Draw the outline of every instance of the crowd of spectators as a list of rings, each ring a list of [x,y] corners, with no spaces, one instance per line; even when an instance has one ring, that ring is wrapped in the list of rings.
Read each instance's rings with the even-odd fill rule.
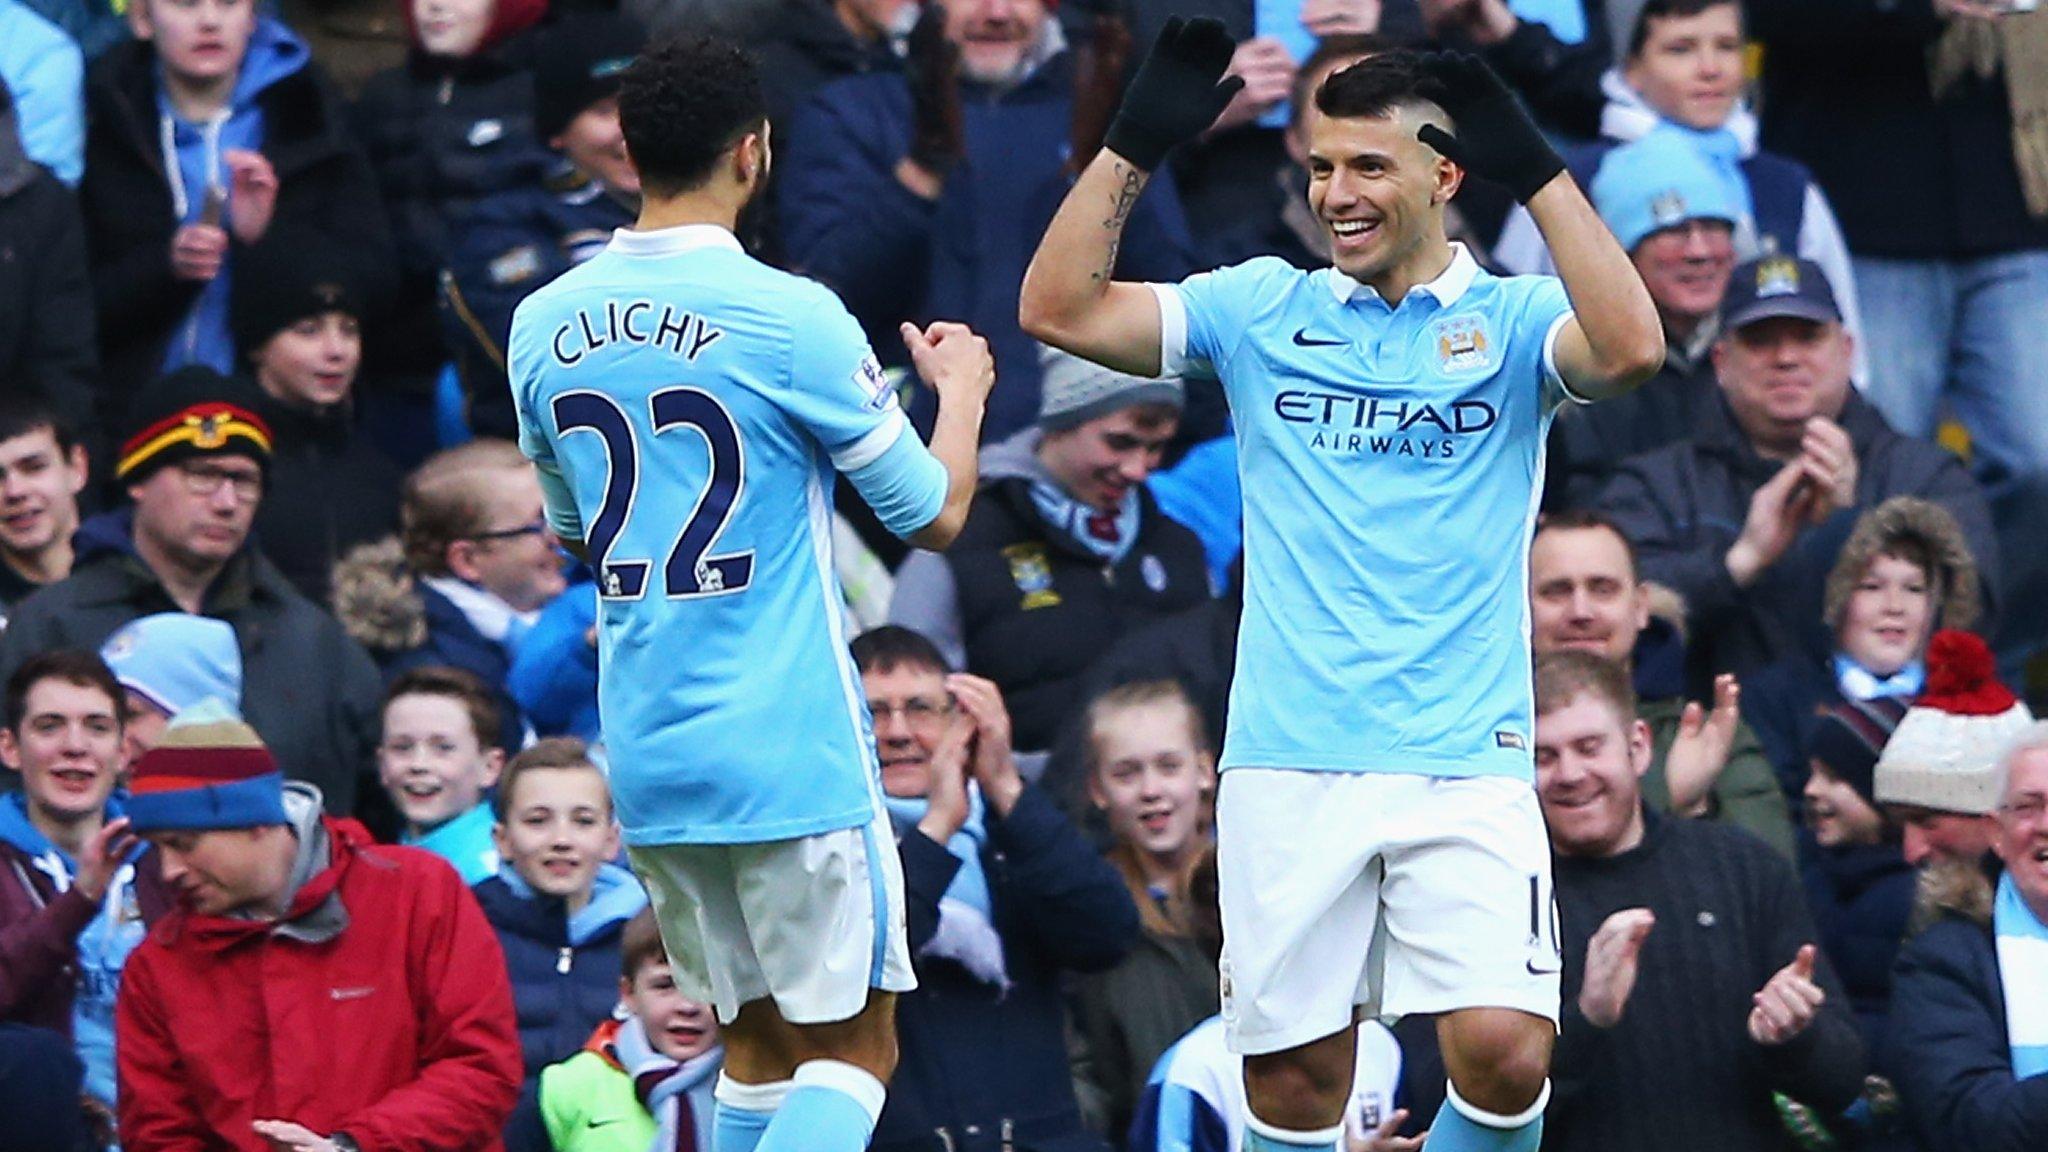
[[[774,176],[739,228],[750,251],[832,287],[864,327],[890,380],[908,380],[899,323],[963,320],[988,339],[998,367],[969,524],[946,554],[904,550],[856,499],[836,500],[833,558],[902,867],[918,988],[898,1005],[901,1058],[873,1146],[895,1152],[1232,1150],[1247,1106],[1221,1027],[1212,810],[1246,577],[1232,430],[1214,379],[1133,378],[1036,345],[1017,322],[1025,265],[1168,15],[1213,15],[1233,33],[1243,92],[1136,202],[1116,274],[1161,282],[1262,255],[1319,268],[1328,240],[1304,204],[1306,111],[1322,78],[1389,45],[1475,51],[1520,90],[1651,291],[1668,359],[1636,394],[1558,415],[1527,565],[1536,783],[1555,849],[1557,909],[1534,918],[1567,961],[1546,1149],[2013,1151],[2048,1146],[2048,728],[2031,720],[2048,687],[2048,13],[1996,0],[0,0],[0,868],[0,1149],[613,1152],[709,1147],[719,1022],[677,991],[644,890],[621,862],[596,691],[598,586],[553,537],[512,419],[503,350],[517,303],[635,221],[640,190],[617,123],[616,77],[652,35],[712,32],[747,42],[763,66]],[[1351,1152],[1412,1150],[1445,1082],[1428,1021],[1359,1023]],[[1503,275],[1554,266],[1529,218],[1503,191],[1475,183],[1452,208],[1453,238]]]

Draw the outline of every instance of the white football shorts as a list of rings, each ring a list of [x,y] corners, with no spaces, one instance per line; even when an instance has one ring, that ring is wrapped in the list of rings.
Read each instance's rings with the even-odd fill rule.
[[[1352,1028],[1355,1006],[1380,1019],[1474,1007],[1508,1007],[1557,1021],[1562,970],[1547,832],[1531,783],[1504,777],[1442,778],[1416,775],[1235,768],[1224,773],[1218,800],[1219,885],[1225,944],[1222,966],[1222,1011],[1232,1049],[1260,1055],[1292,1048]]]
[[[745,1003],[771,997],[783,1018],[798,1025],[848,1020],[864,1009],[871,989],[901,993],[917,987],[907,943],[903,878],[893,831],[878,803],[875,819],[866,825],[790,840],[730,845],[679,844],[628,848],[631,865],[646,885],[678,988],[687,996],[713,1006],[721,1023],[730,1023]]]

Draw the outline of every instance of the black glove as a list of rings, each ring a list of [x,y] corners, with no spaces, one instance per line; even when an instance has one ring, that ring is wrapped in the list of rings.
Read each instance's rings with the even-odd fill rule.
[[[1457,132],[1455,137],[1430,124],[1418,130],[1418,139],[1468,171],[1506,187],[1518,202],[1526,204],[1535,193],[1566,168],[1564,162],[1539,129],[1522,102],[1479,56],[1456,52],[1425,52],[1421,65],[1427,77],[1420,91],[1450,114]]]
[[[907,40],[905,69],[912,100],[912,138],[907,158],[934,175],[944,176],[964,154],[964,128],[959,92],[959,48],[945,36],[946,11],[939,2],[926,3]]]
[[[1244,83],[1241,77],[1224,77],[1237,46],[1218,19],[1203,17],[1188,20],[1175,16],[1168,21],[1129,86],[1117,114],[1104,139],[1105,146],[1146,172],[1155,171],[1173,147],[1192,140],[1211,127]]]

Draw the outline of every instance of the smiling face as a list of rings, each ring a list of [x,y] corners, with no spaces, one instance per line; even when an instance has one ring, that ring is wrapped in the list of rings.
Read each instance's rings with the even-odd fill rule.
[[[481,804],[485,791],[497,780],[503,765],[503,752],[480,739],[468,708],[451,696],[420,693],[397,696],[386,705],[383,716],[383,737],[377,753],[380,780],[407,823],[409,832],[420,836]]]
[[[1635,577],[1625,542],[1613,531],[1604,527],[1558,527],[1541,529],[1532,543],[1530,557],[1532,643],[1536,654],[1563,649],[1584,649],[1620,663],[1630,660],[1638,634],[1649,624],[1649,592]]]
[[[79,524],[77,497],[86,484],[88,471],[84,448],[75,444],[69,452],[62,450],[52,429],[44,426],[0,442],[0,551],[31,557],[70,537]]]
[[[621,999],[633,1016],[640,1020],[652,1048],[673,1061],[683,1062],[707,1052],[719,1042],[719,1031],[715,1014],[710,1006],[690,999],[676,986],[670,967],[664,960],[640,965],[631,980],[620,981]]]
[[[418,45],[427,55],[458,58],[468,56],[477,51],[489,29],[495,7],[495,0],[411,0]]]
[[[1887,553],[1877,554],[1847,600],[1836,636],[1839,649],[1867,671],[1879,677],[1891,676],[1922,656],[1932,631],[1935,614],[1934,596],[1928,571],[1915,562]]]
[[[139,38],[151,40],[166,73],[184,83],[200,85],[229,83],[239,73],[256,21],[255,0],[138,0],[129,7],[131,25]]]
[[[269,338],[252,356],[258,385],[272,398],[294,407],[320,410],[338,404],[348,397],[361,362],[362,346],[359,322],[352,315],[337,311],[301,318]]]
[[[932,785],[930,758],[955,710],[945,682],[945,673],[935,668],[910,664],[899,664],[886,670],[871,669],[862,673],[862,683],[873,719],[884,792],[893,798],[914,799],[928,796]]]
[[[523,466],[495,471],[483,500],[485,515],[476,536],[450,545],[448,564],[453,573],[495,595],[517,612],[538,611],[563,591],[567,584],[556,538],[546,524],[542,491],[533,468]]]
[[[187,909],[202,916],[221,916],[236,912],[259,911],[272,916],[281,914],[289,890],[298,839],[283,825],[267,825],[253,828],[167,831],[148,834],[145,838],[157,848],[164,879]]]
[[[551,147],[560,152],[579,170],[610,191],[625,195],[639,195],[640,180],[627,152],[616,97],[607,97],[586,108],[570,121],[566,128],[549,142]]]
[[[2007,779],[1998,819],[1998,829],[1994,849],[2023,899],[2038,919],[2048,920],[2048,746],[2037,746],[2019,751],[2010,757],[2007,767]]]
[[[959,48],[961,73],[966,79],[985,84],[1007,84],[1022,78],[1025,62],[1040,37],[1049,12],[1044,0],[957,0],[946,6],[946,36]]]
[[[32,813],[53,823],[72,824],[101,815],[124,763],[120,704],[97,687],[51,676],[33,684],[25,695],[23,717],[19,730],[0,728],[0,759],[21,775],[21,789]]]
[[[1630,256],[1663,320],[1674,330],[1689,334],[1719,312],[1735,262],[1732,225],[1724,220],[1695,219],[1649,234],[1636,247]]]
[[[592,765],[561,768],[535,766],[510,778],[502,802],[506,816],[494,829],[494,840],[501,856],[525,882],[539,893],[567,901],[572,911],[579,910],[591,895],[598,869],[619,853],[619,837],[604,776]]]
[[[1127,495],[1156,469],[1178,426],[1178,412],[1169,405],[1136,405],[1092,419],[1069,429],[1047,432],[1036,451],[1039,459],[1064,490],[1076,500],[1098,511],[1115,511]]]
[[[1201,720],[1185,702],[1167,700],[1117,709],[1102,717],[1091,732],[1090,801],[1105,814],[1113,837],[1159,864],[1177,869],[1201,849],[1206,811],[1205,796],[1214,785],[1213,758],[1201,748],[1197,734]]]
[[[1796,450],[1808,421],[1817,416],[1838,417],[1847,398],[1851,360],[1851,339],[1841,325],[1782,316],[1759,320],[1724,335],[1714,344],[1714,360],[1720,384],[1739,425],[1749,437],[1763,447],[1782,453]]]
[[[1463,177],[1457,167],[1416,138],[1417,129],[1425,122],[1415,110],[1403,109],[1389,116],[1333,117],[1316,109],[1308,114],[1308,204],[1331,244],[1332,259],[1338,270],[1358,282],[1370,284],[1412,262],[1433,239],[1441,244],[1444,231],[1443,212]]]
[[[1650,764],[1650,733],[1643,722],[1620,716],[1616,708],[1592,691],[1580,691],[1565,705],[1537,716],[1535,740],[1536,786],[1556,853],[1563,856],[1598,858],[1613,856],[1637,846],[1644,836],[1640,779]]]
[[[1624,79],[1658,114],[1695,129],[1710,130],[1725,125],[1740,95],[1743,81],[1743,35],[1740,5],[1732,0],[1689,15],[1649,17],[1642,48],[1624,63]]]
[[[1803,791],[1805,821],[1822,847],[1878,844],[1882,840],[1883,816],[1851,786],[1837,777],[1820,759],[1810,760],[1809,776]]]
[[[1887,811],[1902,830],[1902,853],[1908,863],[1918,866],[1931,861],[1971,864],[1981,862],[1993,848],[1998,829],[1997,822],[1990,816],[1941,811],[1910,805],[1889,805]]]

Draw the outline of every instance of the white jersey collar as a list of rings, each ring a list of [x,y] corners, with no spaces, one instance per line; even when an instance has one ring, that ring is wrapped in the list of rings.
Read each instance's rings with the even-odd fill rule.
[[[742,245],[728,228],[714,224],[690,224],[649,231],[641,231],[629,228],[615,229],[609,246],[611,250],[630,256],[673,256],[704,248],[722,248],[734,251],[743,251]]]
[[[1477,262],[1461,242],[1450,242],[1453,257],[1445,270],[1432,281],[1414,286],[1410,292],[1427,292],[1444,308],[1450,308],[1468,291],[1479,271]],[[1339,303],[1347,303],[1361,291],[1379,299],[1376,290],[1353,279],[1333,267],[1328,270],[1328,282]],[[1399,302],[1392,302],[1387,307],[1397,307]]]

